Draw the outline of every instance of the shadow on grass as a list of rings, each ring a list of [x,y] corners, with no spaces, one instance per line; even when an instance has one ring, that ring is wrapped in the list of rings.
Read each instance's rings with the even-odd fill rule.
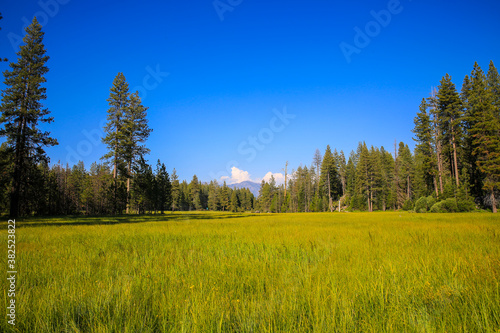
[[[162,222],[187,222],[201,220],[228,219],[249,217],[254,214],[234,213],[207,213],[203,212],[191,213],[178,212],[170,213],[162,214],[129,215],[107,216],[79,216],[35,217],[24,218],[16,220],[16,228],[36,227],[57,226],[111,225],[139,223]],[[8,225],[6,220],[0,223],[1,227]]]

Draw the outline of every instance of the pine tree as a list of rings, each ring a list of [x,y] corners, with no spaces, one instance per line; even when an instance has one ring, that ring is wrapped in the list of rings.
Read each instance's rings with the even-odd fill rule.
[[[209,185],[208,196],[208,208],[213,211],[215,211],[219,209],[218,195],[218,187],[217,181],[211,181]]]
[[[372,166],[370,155],[365,142],[359,144],[358,150],[359,152],[359,158],[358,162],[356,166],[356,193],[362,197],[366,203],[366,207],[369,212],[373,212],[372,201],[371,182]]]
[[[472,154],[476,159],[476,164],[483,177],[483,189],[488,193],[493,212],[497,213],[495,191],[500,188],[500,122],[495,114],[495,107],[493,103],[493,95],[488,88],[486,78],[480,67],[475,63],[472,76],[469,98],[469,111],[467,117],[469,132],[472,138]]]
[[[230,205],[232,213],[233,212],[237,212],[239,208],[240,204],[240,202],[238,198],[237,191],[236,189],[233,189],[231,195]]]
[[[179,210],[181,206],[180,199],[181,199],[180,186],[178,177],[175,168],[174,168],[172,172],[171,179],[171,183],[172,187],[171,191],[172,199],[172,206],[171,204],[172,211]]]
[[[422,99],[418,113],[414,120],[415,127],[412,131],[417,137],[412,139],[417,142],[415,149],[415,154],[419,156],[419,159],[422,173],[425,184],[428,189],[434,189],[437,198],[439,193],[437,184],[436,173],[435,152],[433,136],[432,124],[430,116],[427,112],[427,108],[428,106],[424,98]]]
[[[340,188],[340,184],[337,167],[336,168],[334,157],[332,153],[329,144],[325,151],[325,152],[321,166],[320,187],[321,189],[328,199],[328,207],[330,211],[333,211],[333,200],[337,200],[341,192]]]
[[[389,207],[395,207],[395,196],[392,190],[392,186],[394,179],[394,159],[391,153],[390,153],[383,148],[385,147],[381,147],[380,152],[380,157],[382,180],[382,197],[383,195],[382,203],[382,210],[385,211]]]
[[[440,127],[441,141],[445,143],[443,154],[450,156],[449,163],[451,167],[451,171],[455,179],[456,187],[459,188],[459,176],[460,174],[458,166],[458,148],[460,144],[462,136],[462,129],[461,125],[462,119],[462,102],[454,84],[452,83],[451,78],[447,73],[442,79],[438,88],[438,92],[436,98],[438,110],[438,126]]]
[[[228,209],[229,205],[229,189],[224,180],[223,186],[221,188],[220,186],[219,200],[222,211],[226,211]]]
[[[494,114],[500,121],[500,76],[495,66],[494,65],[493,61],[490,61],[488,73],[487,72],[488,90],[491,95],[493,105],[495,109]]]
[[[399,186],[398,199],[398,204],[401,208],[405,202],[412,199],[412,181],[414,169],[413,166],[413,157],[411,151],[408,146],[401,142],[399,143],[398,156],[397,158],[398,162],[398,174],[400,178]]]
[[[345,156],[343,151],[341,149],[339,156],[339,168],[338,170],[341,184],[342,188],[342,195],[343,197],[346,193],[346,166],[347,168]]]
[[[316,149],[313,159],[313,165],[315,173],[316,192],[317,192],[319,196],[320,189],[320,174],[322,159],[322,157],[319,149]]]
[[[127,139],[127,134],[124,130],[124,118],[129,108],[129,87],[122,72],[118,73],[113,82],[108,100],[110,107],[108,110],[107,123],[103,130],[106,134],[102,141],[107,145],[109,152],[102,158],[109,161],[113,166],[114,190],[113,188],[114,211],[115,215],[118,210],[118,173],[120,169],[122,173],[126,170],[125,149],[125,143]]]
[[[138,162],[134,167],[134,180],[132,184],[132,200],[137,208],[138,214],[143,214],[147,211],[152,209],[153,203],[153,198],[154,175],[151,166],[148,165],[145,159],[141,156],[138,161]],[[116,207],[113,203],[113,209]]]
[[[0,136],[4,136],[8,145],[9,154],[12,154],[12,182],[10,194],[10,215],[15,218],[19,215],[20,202],[29,199],[22,194],[26,191],[27,175],[27,170],[40,161],[49,161],[43,147],[57,145],[57,141],[50,137],[50,133],[42,131],[39,127],[40,123],[49,123],[53,121],[53,117],[48,117],[50,111],[44,107],[41,101],[46,99],[46,88],[41,85],[47,81],[44,76],[48,71],[46,64],[49,58],[45,55],[46,51],[43,42],[43,35],[42,28],[35,17],[32,23],[26,29],[26,34],[23,40],[24,44],[17,53],[18,57],[17,62],[9,64],[11,71],[7,70],[3,73],[5,78],[4,83],[7,87],[3,90],[0,123],[4,126],[0,130]]]
[[[124,161],[126,165],[127,191],[127,214],[129,209],[128,205],[130,186],[131,172],[135,162],[141,156],[147,155],[150,151],[144,144],[153,129],[149,129],[147,117],[147,108],[142,105],[138,92],[135,93],[129,95],[129,99],[127,107],[124,110],[122,124],[123,138],[123,142],[118,143],[122,145],[123,155]]]
[[[195,210],[201,210],[202,206],[200,194],[201,194],[200,184],[196,175],[194,175],[189,185],[189,197],[191,202],[190,203]]]
[[[155,178],[156,190],[155,210],[159,210],[162,215],[166,209],[172,205],[172,187],[168,173],[165,165],[158,160],[157,165]]]

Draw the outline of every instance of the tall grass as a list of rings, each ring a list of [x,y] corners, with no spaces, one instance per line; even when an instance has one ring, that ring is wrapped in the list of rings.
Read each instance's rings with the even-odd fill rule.
[[[163,216],[100,218],[59,218],[30,220],[18,223],[17,236],[18,268],[17,318],[15,330],[2,319],[0,330],[22,332],[428,332],[500,332],[500,219],[490,214],[405,214],[401,213],[267,214],[263,215],[202,213],[188,214],[176,213]],[[7,233],[4,227],[1,234],[2,244],[6,244]],[[6,254],[0,258],[1,267],[6,267]],[[5,290],[2,305],[6,308],[8,299]]]

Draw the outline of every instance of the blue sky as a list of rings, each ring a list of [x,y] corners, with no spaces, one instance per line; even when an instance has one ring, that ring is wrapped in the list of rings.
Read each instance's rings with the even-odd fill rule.
[[[17,40],[23,35],[23,27],[35,14],[43,25],[47,54],[51,57],[48,64],[46,105],[56,120],[48,128],[60,144],[47,150],[52,162],[73,163],[79,158],[88,166],[107,152],[99,140],[108,107],[106,100],[113,80],[118,72],[123,72],[132,89],[140,91],[153,131],[147,144],[152,151],[148,158],[152,164],[159,158],[171,169],[175,167],[181,179],[191,179],[194,173],[203,181],[226,176],[228,180],[260,179],[269,172],[279,173],[288,159],[290,170],[310,163],[317,147],[323,152],[327,144],[348,154],[361,141],[393,151],[394,139],[413,145],[411,129],[420,102],[447,72],[459,88],[476,60],[486,71],[490,60],[500,65],[500,4],[496,1],[432,1],[428,0],[374,1],[281,1],[241,0],[153,1],[1,0],[0,43],[1,56],[14,60]],[[8,68],[5,63],[0,63],[2,71]]]

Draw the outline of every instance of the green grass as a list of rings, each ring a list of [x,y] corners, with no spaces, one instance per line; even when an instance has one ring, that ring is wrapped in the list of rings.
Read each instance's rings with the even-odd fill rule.
[[[52,218],[17,221],[17,323],[13,331],[3,315],[0,331],[41,332],[500,332],[500,218],[491,214],[419,214],[397,213],[272,214],[170,213],[165,215],[104,218]],[[2,221],[1,239],[5,249],[7,241],[6,221]],[[2,307],[7,307],[6,281],[4,277]],[[6,272],[6,250],[2,250],[1,265]]]

